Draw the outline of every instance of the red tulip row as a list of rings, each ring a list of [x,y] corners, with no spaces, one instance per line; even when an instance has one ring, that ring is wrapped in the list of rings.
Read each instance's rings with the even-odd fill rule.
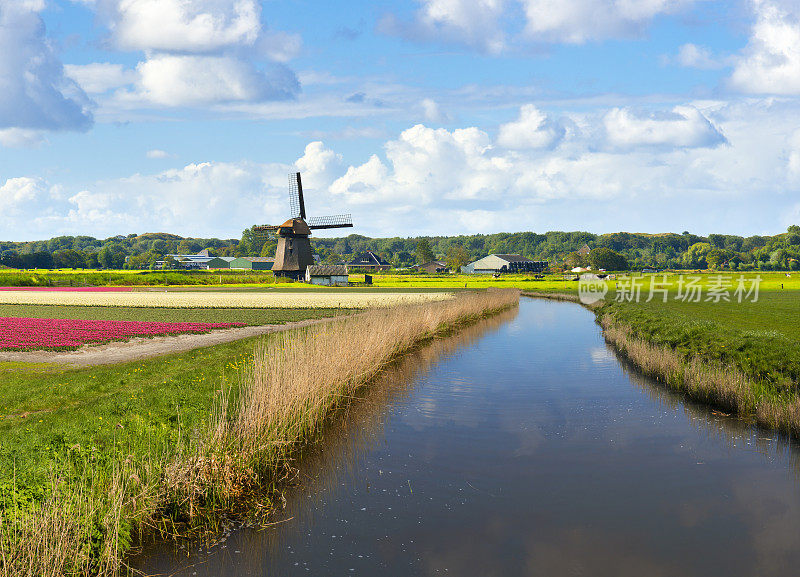
[[[45,291],[49,292],[53,291],[58,292],[129,292],[133,290],[131,287],[21,287],[10,286],[12,287],[0,287],[0,291]]]
[[[63,350],[76,349],[87,343],[101,343],[117,340],[126,340],[132,337],[147,337],[188,333],[205,333],[215,329],[228,328],[244,325],[240,323],[184,323],[83,320],[0,317],[0,350],[32,350],[36,349]]]

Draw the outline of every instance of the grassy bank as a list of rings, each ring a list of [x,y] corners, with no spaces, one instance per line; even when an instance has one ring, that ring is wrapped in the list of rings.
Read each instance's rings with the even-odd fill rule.
[[[767,427],[800,436],[800,328],[796,321],[800,316],[800,290],[784,288],[774,284],[761,292],[757,302],[684,302],[676,299],[673,291],[666,302],[656,298],[650,302],[616,302],[613,287],[604,301],[592,306],[608,340],[645,373],[699,401],[705,402]],[[532,293],[532,296],[578,301],[576,294],[548,295]]]
[[[171,532],[210,524],[245,495],[257,495],[259,503],[267,509],[279,489],[288,461],[322,423],[398,356],[436,336],[517,303],[517,292],[488,292],[445,301],[370,311],[317,327],[144,362],[69,372],[0,373],[0,391],[6,404],[0,426],[2,433],[0,495],[0,575],[116,574],[123,568],[122,558],[137,533]]]

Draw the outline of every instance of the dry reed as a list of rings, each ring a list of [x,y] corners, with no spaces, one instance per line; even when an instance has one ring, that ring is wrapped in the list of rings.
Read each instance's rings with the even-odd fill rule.
[[[666,384],[672,389],[684,392],[691,398],[717,406],[729,412],[754,420],[760,425],[800,437],[800,397],[781,395],[763,384],[753,381],[737,368],[697,357],[686,359],[678,352],[667,346],[653,344],[635,335],[631,327],[617,322],[610,314],[604,314],[600,320],[606,339],[625,357],[646,374]]]
[[[257,346],[250,372],[244,374],[237,391],[221,391],[207,430],[187,432],[173,457],[165,447],[161,460],[148,456],[143,460],[130,455],[106,471],[79,451],[53,469],[45,500],[17,502],[17,489],[0,493],[4,513],[0,517],[0,577],[119,575],[125,568],[124,559],[134,533],[171,532],[178,526],[210,527],[246,493],[267,500],[279,494],[292,452],[315,433],[336,408],[342,407],[393,360],[431,338],[510,307],[518,302],[519,291],[506,290],[464,295],[445,301],[374,310],[337,321],[266,338]]]
[[[518,302],[519,292],[514,289],[465,295],[443,302],[376,310],[299,331],[283,333],[262,343],[256,350],[251,371],[240,385],[237,398],[222,393],[205,451],[175,461],[168,469],[169,486],[179,489],[182,505],[193,514],[206,510],[209,506],[226,508],[244,494],[255,491],[263,497],[269,490],[278,487],[292,453],[316,432],[334,410],[345,405],[392,361],[427,340],[461,325],[509,308]]]

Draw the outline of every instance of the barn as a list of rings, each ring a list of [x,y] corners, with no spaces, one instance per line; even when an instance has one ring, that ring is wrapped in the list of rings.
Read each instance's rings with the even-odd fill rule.
[[[442,261],[431,261],[419,265],[417,269],[421,272],[424,272],[432,274],[449,272],[449,267],[447,263]]]
[[[532,272],[538,273],[545,271],[548,267],[547,261],[534,261],[518,254],[491,254],[461,268],[463,273],[481,273],[486,274],[509,273]]]
[[[274,258],[264,257],[240,257],[230,261],[230,268],[238,270],[254,270],[261,271],[272,270],[274,262]]]
[[[346,265],[311,265],[306,268],[306,282],[314,285],[335,286],[348,286],[348,271]]]
[[[236,259],[233,257],[214,257],[206,263],[207,269],[230,269],[230,263]]]

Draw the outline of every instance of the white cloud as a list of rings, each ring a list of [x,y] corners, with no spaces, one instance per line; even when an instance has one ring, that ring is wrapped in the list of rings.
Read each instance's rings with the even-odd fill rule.
[[[769,94],[800,94],[800,20],[797,13],[793,13],[774,2],[767,0],[752,0],[757,19],[747,46],[738,60],[729,81],[731,87],[746,93]]]
[[[279,65],[274,65],[268,73],[261,72],[250,64],[232,57],[223,56],[167,55],[155,55],[137,66],[139,77],[137,92],[130,95],[133,100],[139,99],[163,106],[188,106],[222,102],[248,102],[291,98],[299,89],[299,85],[293,72]]]
[[[788,140],[789,150],[787,166],[791,178],[800,181],[800,130],[796,130]]]
[[[271,60],[277,62],[285,63],[297,57],[300,53],[302,49],[302,39],[298,34],[294,34],[278,31],[264,31],[258,42],[258,51],[266,56]]]
[[[19,238],[22,234],[32,238],[47,238],[61,234],[88,234],[103,238],[119,234],[150,231],[167,231],[186,236],[238,236],[243,229],[253,224],[275,222],[286,213],[286,176],[289,166],[247,163],[206,162],[193,164],[153,174],[135,174],[129,177],[92,183],[73,192],[50,186],[42,179],[27,177],[9,179],[0,189],[0,238]]]
[[[532,40],[541,42],[580,43],[608,38],[633,36],[641,34],[653,19],[660,15],[676,12],[691,4],[693,0],[600,0],[521,0],[527,18],[526,33]]]
[[[46,190],[41,179],[26,177],[9,178],[0,188],[0,211],[5,217],[16,213],[27,204],[33,202],[46,195]]]
[[[695,0],[419,0],[420,5],[412,21],[404,21],[393,15],[386,16],[378,25],[380,31],[414,40],[432,42],[444,42],[469,46],[487,54],[499,54],[511,46],[529,43],[557,43],[580,44],[590,41],[642,35],[653,20],[659,16],[678,12],[693,4]],[[519,30],[518,19],[521,11],[524,21],[524,30]]]
[[[125,69],[122,64],[102,63],[91,63],[84,65],[65,65],[64,70],[66,75],[79,84],[84,91],[91,94],[101,94],[108,91],[133,84],[137,78],[136,71]]]
[[[500,146],[512,149],[539,148],[553,148],[563,139],[566,129],[530,103],[521,107],[518,119],[512,122],[500,126],[497,142]]]
[[[210,52],[236,45],[253,45],[258,37],[261,29],[259,4],[254,0],[113,0],[111,9],[112,19],[110,26],[117,45],[124,50],[152,50],[178,52]]]
[[[29,148],[36,147],[45,142],[43,131],[17,128],[0,129],[0,145],[17,148]]]
[[[165,159],[174,156],[165,151],[160,149],[154,149],[146,151],[146,157],[149,159]]]
[[[450,121],[449,115],[444,112],[436,101],[430,98],[426,98],[421,101],[420,105],[422,109],[423,115],[426,121],[434,123],[445,123]]]
[[[63,67],[45,33],[44,24],[38,12],[44,8],[44,3],[39,1],[0,0],[0,86],[2,90],[0,101],[0,129],[9,128],[32,130],[87,130],[93,123],[90,101],[77,84],[64,75]],[[7,133],[4,140],[11,138]]]
[[[402,22],[392,16],[387,16],[378,26],[384,32],[414,39],[441,42],[441,41],[471,46],[483,52],[494,54],[501,53],[506,44],[505,36],[500,23],[507,5],[504,0],[423,0],[413,22]]]
[[[707,47],[689,43],[682,45],[679,49],[676,59],[677,63],[685,67],[707,70],[719,69],[726,65],[725,61],[715,57]]]
[[[604,116],[604,125],[607,138],[611,146],[625,149],[642,146],[691,147],[711,147],[725,142],[725,137],[699,110],[690,106],[677,106],[669,112],[659,112],[646,115],[638,115],[628,109],[617,108],[610,111]]]
[[[10,179],[0,190],[0,238],[17,238],[22,234],[40,238],[61,234],[89,234],[101,236],[160,230],[184,235],[231,237],[253,223],[277,223],[288,215],[286,173],[300,169],[309,192],[307,204],[310,215],[351,212],[356,226],[353,232],[373,236],[583,228],[599,232],[632,229],[651,232],[686,229],[702,233],[731,229],[755,233],[772,230],[795,210],[800,189],[800,138],[796,120],[800,111],[798,102],[750,99],[736,102],[694,103],[642,118],[623,108],[607,115],[563,112],[564,121],[582,126],[554,148],[505,148],[475,126],[453,130],[417,125],[401,132],[360,163],[344,163],[340,155],[320,141],[310,142],[294,165],[269,165],[246,162],[206,162],[125,178],[57,187],[37,178]],[[622,114],[626,126],[619,147],[609,147],[601,141],[607,118]],[[730,143],[725,146],[702,146],[703,141],[715,138],[704,123],[711,123]]]
[[[335,174],[340,170],[342,159],[341,155],[326,147],[322,141],[315,141],[310,143],[305,147],[303,156],[295,162],[295,166],[298,171],[302,173],[304,187],[311,189],[318,188],[325,188],[335,178]]]

